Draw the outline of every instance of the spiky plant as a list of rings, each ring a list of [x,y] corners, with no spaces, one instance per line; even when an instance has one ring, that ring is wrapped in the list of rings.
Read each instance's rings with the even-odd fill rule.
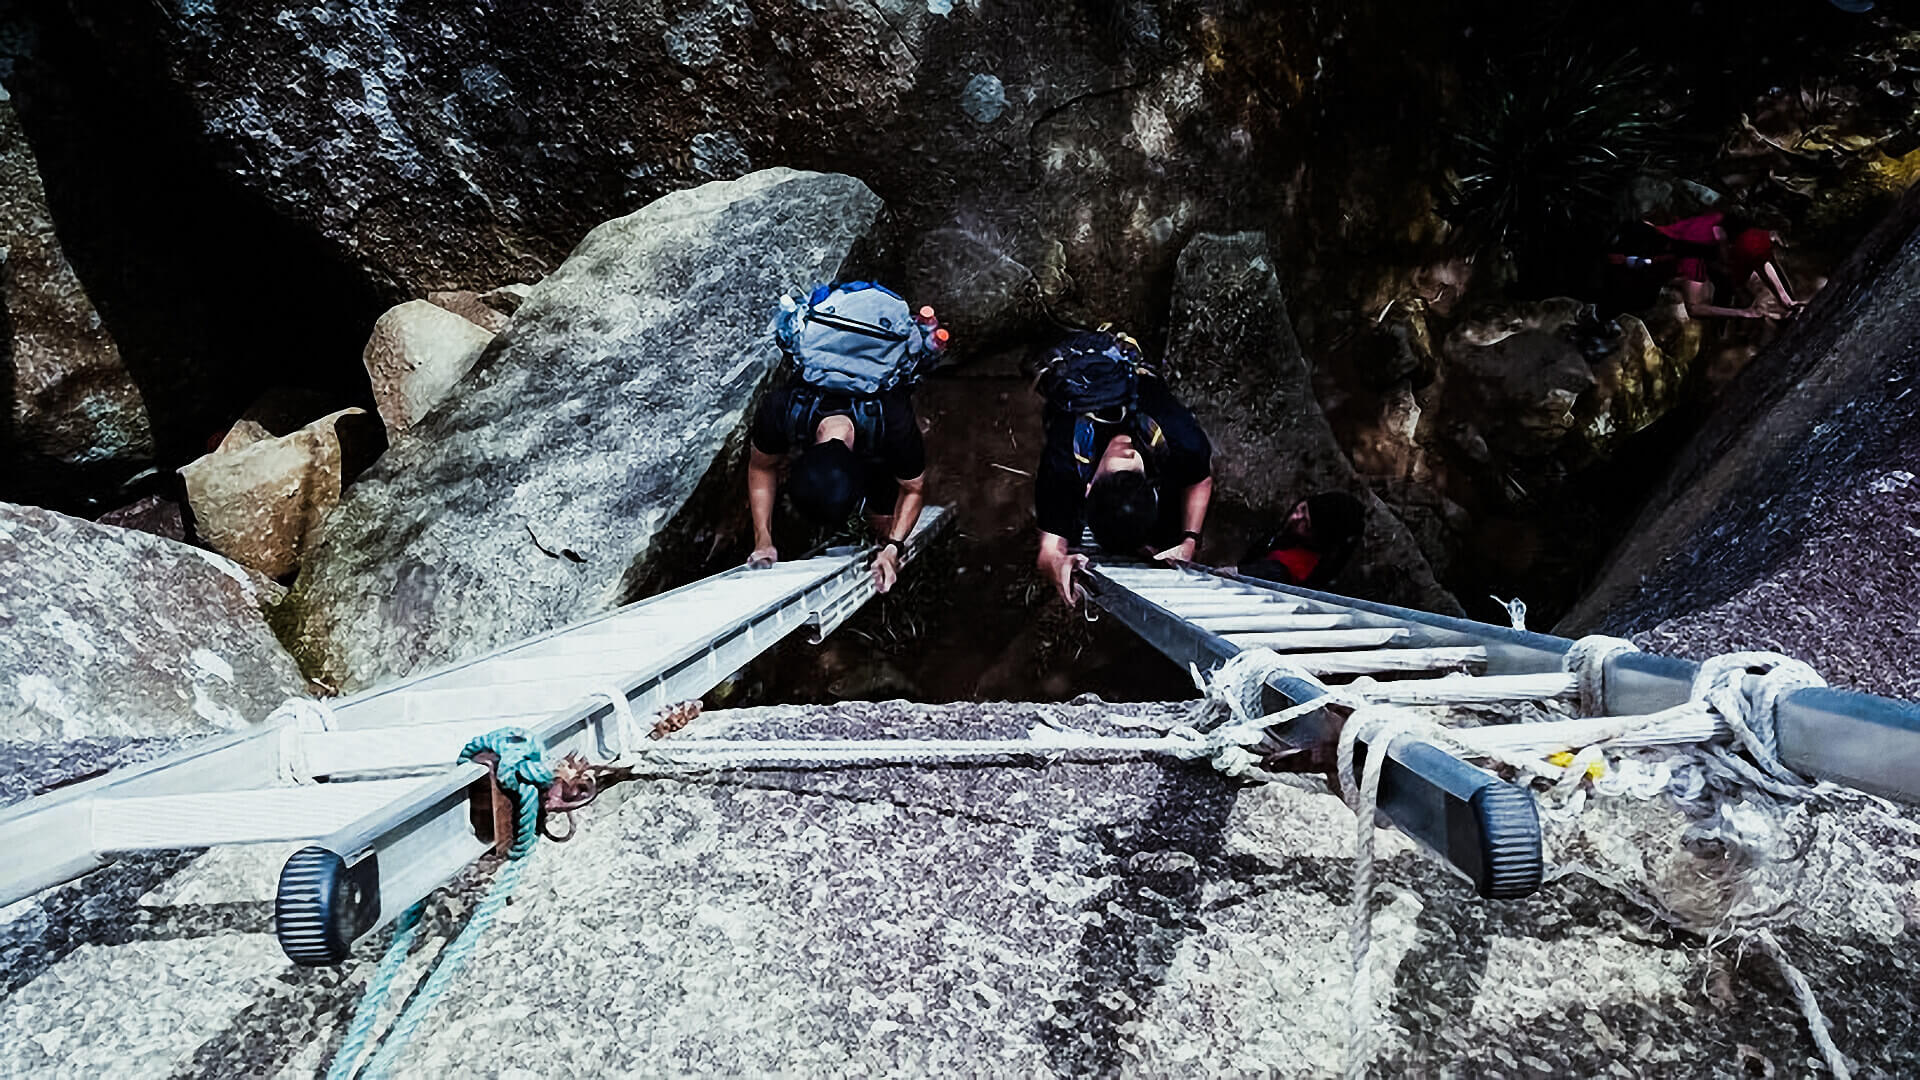
[[[1495,63],[1466,89],[1458,120],[1449,130],[1447,171],[1439,195],[1439,210],[1468,250],[1481,257],[1503,253],[1512,257],[1521,280],[1550,285],[1579,269],[1565,265],[1607,233],[1621,192],[1636,173],[1671,156],[1675,145],[1667,134],[1673,119],[1658,95],[1654,70],[1632,53],[1604,60],[1587,50],[1544,48]]]

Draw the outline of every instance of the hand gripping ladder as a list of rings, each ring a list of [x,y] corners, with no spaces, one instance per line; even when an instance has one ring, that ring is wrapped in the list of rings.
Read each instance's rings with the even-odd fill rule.
[[[1576,678],[1562,669],[1572,640],[1254,580],[1204,568],[1095,563],[1086,573],[1090,598],[1174,661],[1209,672],[1245,648],[1268,647],[1326,682],[1366,675],[1382,680],[1366,691],[1372,700],[1403,704],[1493,703],[1575,697]],[[1540,831],[1532,797],[1520,788],[1423,741],[1396,740],[1381,776],[1380,809],[1393,823],[1472,881],[1480,895],[1492,898],[1524,897],[1540,887],[1543,871]],[[1802,774],[1920,803],[1920,705],[1828,688],[1807,688],[1783,698],[1776,713],[1781,761]],[[1606,660],[1607,709],[1612,716],[1651,713],[1687,702],[1698,664],[1669,657],[1627,652]],[[1320,697],[1318,689],[1304,681],[1277,674],[1265,681],[1268,713]],[[1286,741],[1303,748],[1333,738],[1335,721],[1324,710],[1301,717],[1287,728]]]
[[[574,752],[592,762],[610,762],[645,730],[634,718],[700,695],[803,625],[820,641],[873,596],[869,547],[755,569],[736,569],[436,671],[310,709],[308,717],[200,742],[178,754],[54,791],[0,811],[0,907],[107,864],[114,853],[310,840],[283,868],[276,900],[276,933],[290,958],[304,965],[338,963],[355,943],[452,878],[495,844],[490,772],[481,763],[453,764],[467,740],[505,726],[528,727],[552,759]],[[909,560],[950,521],[946,508],[929,507],[902,553]]]

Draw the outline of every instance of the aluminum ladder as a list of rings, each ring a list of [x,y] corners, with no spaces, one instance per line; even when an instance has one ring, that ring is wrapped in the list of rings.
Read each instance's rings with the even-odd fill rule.
[[[598,764],[620,757],[641,719],[664,707],[701,696],[769,647],[804,626],[817,644],[874,596],[868,546],[758,569],[741,567],[420,676],[303,710],[299,718],[199,742],[176,754],[52,791],[0,811],[0,907],[106,865],[116,853],[311,840],[283,868],[276,900],[276,931],[290,959],[308,965],[342,962],[356,943],[452,878],[494,845],[491,772],[479,763],[453,764],[469,739],[508,725],[529,728],[550,758],[575,753]],[[946,507],[928,507],[904,549],[904,563],[951,521]]]
[[[1570,639],[1354,599],[1198,567],[1094,562],[1084,574],[1090,599],[1177,663],[1208,672],[1246,648],[1269,647],[1329,684],[1364,675],[1380,680],[1366,692],[1372,700],[1409,705],[1544,700],[1577,696],[1576,681],[1563,670]],[[1525,790],[1427,743],[1405,738],[1395,743],[1381,774],[1380,810],[1406,834],[1439,856],[1489,898],[1519,898],[1538,890],[1544,871],[1540,830],[1533,800]],[[1910,802],[1920,802],[1920,705],[1827,687],[1796,690],[1781,701],[1776,714],[1781,761],[1800,773]],[[1618,716],[1650,713],[1687,702],[1697,663],[1645,653],[1625,653],[1606,661],[1607,706]],[[1274,712],[1318,698],[1321,692],[1305,680],[1277,675],[1266,680],[1266,710]],[[1287,728],[1287,741],[1303,749],[1332,740],[1339,722],[1323,710],[1302,717]]]

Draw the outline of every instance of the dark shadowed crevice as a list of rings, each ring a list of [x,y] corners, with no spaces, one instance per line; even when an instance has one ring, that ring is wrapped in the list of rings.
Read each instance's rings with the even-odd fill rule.
[[[166,473],[205,451],[247,406],[271,387],[307,389],[322,407],[373,406],[360,354],[373,322],[399,296],[391,286],[374,282],[307,231],[278,216],[261,196],[230,180],[190,103],[171,88],[160,57],[117,41],[61,4],[15,6],[0,26],[6,84],[37,159],[62,248],[113,337],[151,415],[159,466]],[[156,4],[126,17],[129,24],[165,16]]]

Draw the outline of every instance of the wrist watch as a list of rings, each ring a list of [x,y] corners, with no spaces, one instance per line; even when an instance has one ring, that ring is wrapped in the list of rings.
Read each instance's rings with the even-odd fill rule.
[[[897,548],[902,556],[904,555],[904,541],[896,538],[889,538],[884,541],[880,547],[881,554],[889,548]]]

